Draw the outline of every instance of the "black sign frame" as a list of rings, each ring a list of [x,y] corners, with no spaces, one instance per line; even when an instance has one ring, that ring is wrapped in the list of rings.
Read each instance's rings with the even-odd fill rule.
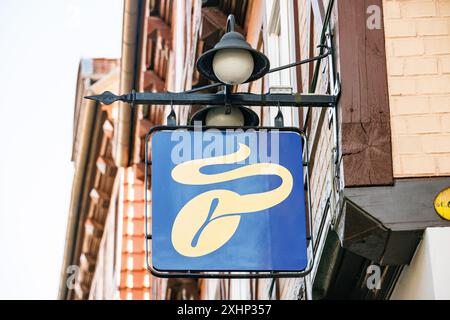
[[[151,128],[145,136],[144,145],[144,211],[145,261],[147,270],[154,276],[160,278],[185,278],[216,279],[241,279],[284,278],[300,278],[305,277],[310,274],[314,266],[315,261],[314,256],[314,244],[312,222],[312,211],[309,170],[309,157],[308,138],[305,132],[298,128],[294,127],[281,127],[229,126],[200,126],[202,127],[188,125],[184,126],[171,126],[159,125]],[[299,134],[303,140],[303,154],[302,154],[305,179],[305,187],[307,194],[307,214],[306,220],[307,226],[307,250],[308,262],[307,266],[304,270],[296,272],[258,271],[248,272],[232,270],[228,270],[209,272],[190,271],[190,270],[172,272],[159,270],[153,267],[150,257],[149,243],[152,239],[152,235],[149,233],[148,192],[148,186],[149,166],[151,166],[151,162],[148,158],[150,138],[157,131],[173,131],[181,129],[188,130],[201,129],[203,132],[209,129],[224,130],[253,130],[257,131],[264,130],[270,131],[273,130],[285,132],[293,132]]]

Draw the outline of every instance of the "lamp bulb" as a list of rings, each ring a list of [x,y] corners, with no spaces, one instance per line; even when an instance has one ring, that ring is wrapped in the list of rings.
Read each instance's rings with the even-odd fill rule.
[[[231,85],[241,84],[247,81],[252,74],[254,67],[253,55],[248,50],[242,49],[234,49],[230,48],[228,49],[220,49],[214,56],[212,64],[213,66],[213,70],[217,78],[223,83]]]

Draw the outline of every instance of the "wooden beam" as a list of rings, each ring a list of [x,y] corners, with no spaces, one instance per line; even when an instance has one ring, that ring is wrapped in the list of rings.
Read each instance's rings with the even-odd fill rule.
[[[437,194],[444,189],[448,187],[449,181],[449,177],[439,177],[423,178],[416,178],[398,179],[393,187],[371,187],[351,188],[344,190],[344,197],[352,202],[366,212],[368,212],[376,219],[383,223],[383,225],[393,231],[418,230],[423,230],[430,227],[450,227],[450,221],[446,221],[437,215],[432,205]]]
[[[367,15],[366,11],[368,6],[375,5],[382,7],[382,0],[360,0],[358,1],[337,1],[338,27],[338,61],[343,89],[339,105],[342,134],[342,151],[345,186],[350,187],[356,186],[387,185],[393,184],[393,179],[391,135],[386,60],[384,28],[369,30],[366,26]]]
[[[165,22],[160,17],[156,16],[151,16],[147,17],[147,34],[151,34],[153,31],[158,30],[162,37],[166,39],[167,43],[170,44],[171,42],[172,33],[171,30]]]
[[[216,7],[203,7],[202,10],[203,27],[202,28],[201,35],[202,39],[208,37],[213,33],[218,31],[225,32],[226,30],[227,20],[228,16],[226,14]],[[235,31],[240,33],[244,33],[244,31],[240,25],[236,24]]]
[[[163,92],[165,89],[165,83],[155,72],[151,70],[148,70],[144,72],[144,90],[148,91],[150,88],[155,91],[158,92]]]

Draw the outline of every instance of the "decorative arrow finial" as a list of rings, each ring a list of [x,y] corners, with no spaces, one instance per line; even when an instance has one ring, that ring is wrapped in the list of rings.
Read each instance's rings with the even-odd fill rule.
[[[126,99],[126,95],[122,96],[118,96],[108,91],[106,91],[99,95],[86,96],[83,98],[93,100],[99,102],[100,102],[106,105],[109,105],[117,101],[125,101]]]

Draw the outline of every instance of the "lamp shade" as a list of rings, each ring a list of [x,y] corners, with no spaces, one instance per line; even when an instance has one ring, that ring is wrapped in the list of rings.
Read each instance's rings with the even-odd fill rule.
[[[225,106],[208,106],[201,109],[192,115],[190,120],[190,124],[193,125],[197,122],[201,122],[203,126],[259,126],[259,118],[257,114],[252,110],[246,107],[240,106],[230,106],[229,113],[226,113],[227,107]]]
[[[237,84],[249,82],[259,79],[269,71],[270,67],[269,59],[262,53],[252,48],[245,40],[242,34],[234,31],[231,31],[224,34],[220,41],[216,44],[214,48],[206,52],[198,59],[196,64],[199,72],[204,76],[210,80],[227,84]],[[253,60],[253,68],[251,68],[251,62],[248,60],[250,55]],[[228,62],[230,65],[228,71],[226,67]],[[215,59],[216,54],[218,54],[217,58]],[[248,75],[248,79],[244,79]],[[250,68],[253,71],[249,72]],[[221,80],[218,75],[222,78]]]

